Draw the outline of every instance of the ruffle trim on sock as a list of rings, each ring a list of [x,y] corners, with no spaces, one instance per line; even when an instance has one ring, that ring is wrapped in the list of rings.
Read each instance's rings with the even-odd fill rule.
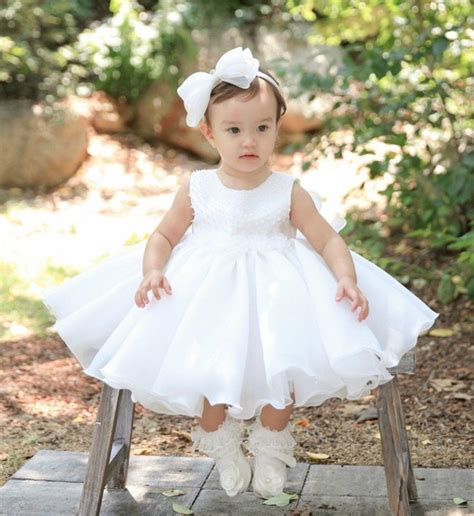
[[[219,425],[215,431],[207,432],[199,425],[195,426],[191,431],[192,441],[193,439],[192,451],[198,450],[212,458],[218,459],[224,456],[228,456],[232,452],[238,453],[240,449],[241,439],[241,432],[242,422],[238,421],[227,414],[225,420]]]
[[[293,451],[296,444],[296,441],[290,432],[291,425],[290,423],[281,431],[271,429],[263,426],[259,417],[256,420],[250,427],[247,447],[255,456],[258,454],[265,454],[272,457],[278,458],[290,467],[296,467],[296,460],[293,456]]]

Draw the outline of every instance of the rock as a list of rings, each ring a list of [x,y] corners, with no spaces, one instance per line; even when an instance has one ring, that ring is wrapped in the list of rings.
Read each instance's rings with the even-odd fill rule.
[[[0,154],[2,158],[0,162],[0,187],[8,187],[33,188],[41,186],[49,187],[59,185],[74,175],[87,156],[88,137],[87,133],[88,125],[87,117],[76,112],[65,104],[58,107],[57,116],[51,119],[44,115],[44,105],[35,104],[28,100],[10,100],[0,102]]]
[[[134,115],[134,108],[128,104],[125,98],[121,99],[114,99],[101,90],[93,93],[91,97],[93,114],[91,119],[91,123],[97,132],[110,134],[122,132],[126,130],[126,126],[132,119]]]
[[[218,153],[207,142],[198,129],[189,128],[185,122],[185,111],[181,100],[174,90],[166,83],[156,82],[150,86],[145,94],[137,102],[135,106],[136,116],[133,125],[134,131],[147,140],[156,139],[177,147],[190,151],[198,156],[210,161],[218,159]]]

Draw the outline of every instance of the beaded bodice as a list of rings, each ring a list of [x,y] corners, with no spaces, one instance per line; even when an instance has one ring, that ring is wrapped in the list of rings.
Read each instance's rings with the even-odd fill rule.
[[[274,172],[261,184],[251,190],[238,190],[224,186],[215,169],[197,170],[192,173],[190,181],[190,198],[194,214],[190,242],[229,252],[251,249],[262,250],[279,249],[290,244],[291,238],[295,236],[296,230],[289,219],[292,185],[296,179],[283,172]]]

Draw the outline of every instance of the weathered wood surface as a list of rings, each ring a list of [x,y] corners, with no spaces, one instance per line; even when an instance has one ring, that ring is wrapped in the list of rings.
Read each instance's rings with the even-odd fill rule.
[[[114,389],[104,383],[103,386],[99,408],[94,428],[90,453],[78,514],[82,516],[99,516],[105,486],[107,483],[109,488],[124,488],[126,479],[130,452],[130,444],[133,422],[134,405],[131,400],[130,391]]]
[[[252,515],[286,514],[289,509],[307,507],[313,514],[375,516],[391,516],[385,486],[384,470],[382,466],[323,465],[302,463],[288,470],[288,480],[285,491],[298,493],[300,499],[283,508],[266,506],[254,496],[250,488],[243,494],[230,499],[218,486],[218,473],[213,460],[206,457],[177,457],[131,456],[126,489],[104,491],[101,515],[153,516],[173,514],[172,503],[176,502],[191,508],[195,514],[215,515],[219,514]],[[7,516],[42,516],[71,515],[77,513],[86,469],[88,453],[41,450],[16,472],[0,490],[0,514]],[[474,500],[474,471],[460,468],[415,468],[416,477],[425,479],[418,482],[419,501],[411,505],[412,515],[464,516],[472,512]],[[185,494],[172,498],[161,495],[161,489],[179,488]],[[460,496],[469,501],[469,506],[458,509],[451,500],[456,496]]]
[[[388,368],[388,370],[392,375],[397,374],[414,374],[416,366],[416,358],[415,349],[412,349],[405,354],[400,361],[398,365],[394,367]]]
[[[412,465],[398,385],[398,380],[396,375],[393,380],[378,387],[375,391],[378,414],[378,422],[381,440],[389,504],[393,515],[406,516],[410,514],[410,501],[416,501],[417,497],[416,485]]]

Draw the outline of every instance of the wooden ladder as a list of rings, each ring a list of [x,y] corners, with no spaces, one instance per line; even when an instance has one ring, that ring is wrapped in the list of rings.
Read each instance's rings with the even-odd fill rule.
[[[131,394],[129,390],[114,389],[104,383],[92,439],[78,514],[82,516],[99,515],[105,486],[109,490],[125,488],[129,462],[131,438],[134,415],[134,404],[131,399]],[[397,367],[387,369],[394,375],[393,380],[380,386],[373,390],[376,400],[389,505],[392,514],[398,516],[406,516],[410,514],[410,503],[417,500],[416,484],[411,460],[397,378],[396,374],[413,374],[415,369],[415,351],[411,350],[403,357]]]

